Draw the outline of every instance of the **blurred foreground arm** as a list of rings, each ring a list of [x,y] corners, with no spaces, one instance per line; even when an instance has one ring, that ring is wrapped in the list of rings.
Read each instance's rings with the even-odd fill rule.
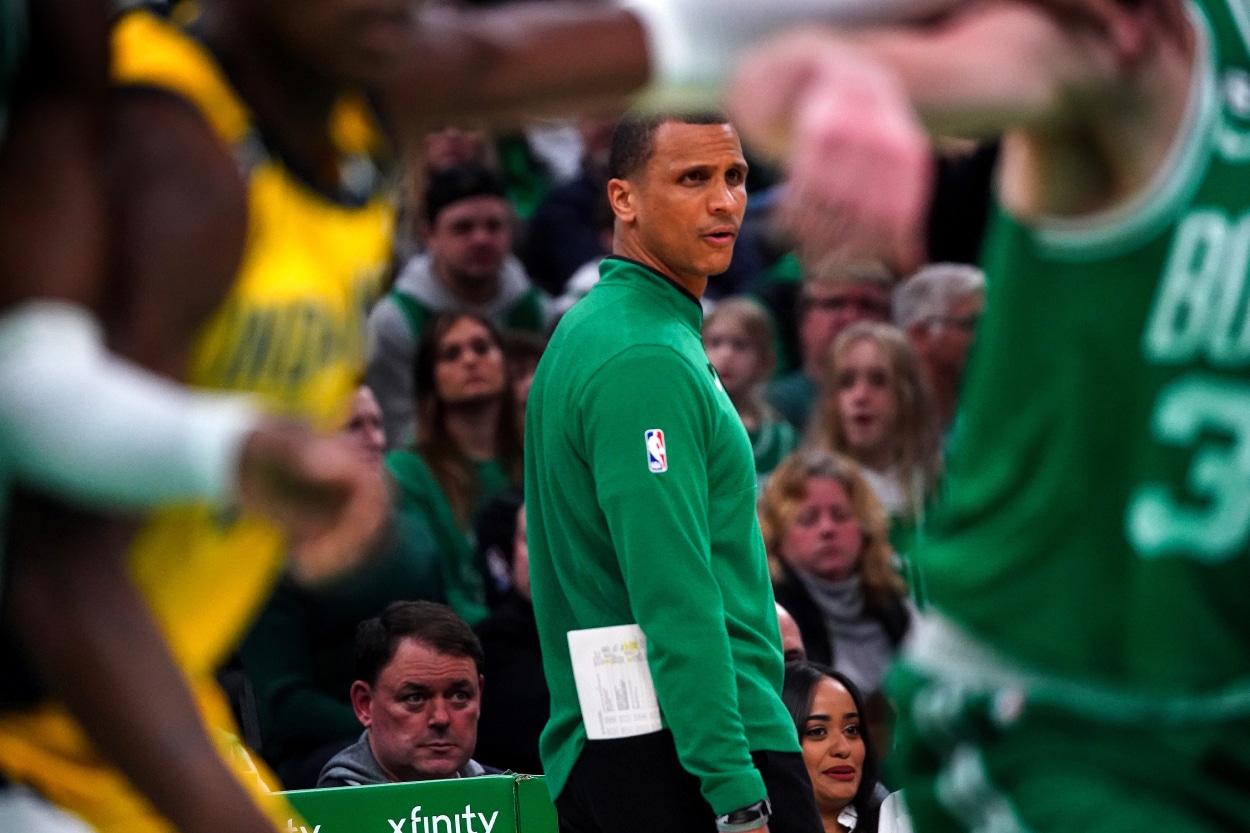
[[[640,18],[646,32],[653,84],[676,90],[713,84],[719,87],[751,44],[798,25],[824,22],[845,25],[893,23],[919,19],[947,11],[965,0],[771,0],[765,3],[753,0],[618,0],[622,5]]]
[[[292,569],[300,580],[319,580],[337,571],[334,554],[363,549],[380,524],[386,502],[381,477],[342,439],[317,437],[301,427],[264,418],[244,397],[193,392],[106,354],[100,341],[99,327],[86,309],[62,302],[31,302],[0,316],[0,433],[6,445],[4,458],[14,479],[44,492],[100,506],[138,508],[181,501],[208,500],[223,504],[236,500],[285,527],[302,546]]]
[[[730,108],[742,133],[758,148],[786,159],[791,174],[785,214],[804,246],[816,252],[884,257],[906,273],[923,261],[923,225],[932,176],[925,128],[950,135],[984,136],[1010,129],[1064,137],[1086,128],[1085,115],[1124,92],[1118,77],[1147,44],[1138,21],[1117,10],[1104,17],[1102,3],[1081,4],[1065,0],[982,3],[928,26],[887,28],[862,32],[812,29],[785,35],[762,47],[742,67],[731,88]]]
[[[477,117],[506,120],[535,112],[624,108],[630,96],[643,91],[653,105],[709,105],[748,45],[801,22],[865,23],[916,19],[944,11],[966,0],[627,0],[613,3],[553,2],[513,4],[494,10],[468,11],[434,7],[422,13],[405,61],[393,74],[386,96],[398,127],[411,120]]]
[[[203,499],[225,503],[235,492],[235,475],[248,434],[260,423],[261,416],[241,397],[198,395],[106,354],[97,322],[87,309],[63,302],[28,302],[0,316],[0,434],[5,440],[5,459],[15,478],[37,488],[76,500],[105,506],[139,508],[159,503]]]

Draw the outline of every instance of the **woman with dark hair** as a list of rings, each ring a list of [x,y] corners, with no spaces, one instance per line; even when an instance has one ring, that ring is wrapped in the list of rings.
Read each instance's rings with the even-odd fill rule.
[[[881,801],[878,791],[879,757],[867,728],[865,703],[856,685],[843,674],[816,663],[802,661],[786,664],[782,698],[795,723],[819,812],[826,833],[877,833]]]
[[[489,500],[510,487],[519,487],[522,479],[522,446],[512,402],[510,380],[499,334],[488,322],[475,315],[461,312],[440,314],[424,330],[418,346],[414,370],[418,438],[411,449],[393,451],[386,456],[386,466],[398,485],[398,504],[401,514],[419,515],[427,523],[442,552],[443,581],[449,605],[472,625],[488,614],[482,568],[474,554],[471,532],[474,516]]]

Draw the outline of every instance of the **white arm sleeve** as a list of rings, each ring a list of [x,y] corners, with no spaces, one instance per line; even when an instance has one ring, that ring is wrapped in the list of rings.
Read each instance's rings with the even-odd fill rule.
[[[0,458],[12,479],[73,500],[112,507],[144,508],[156,504],[193,499],[226,502],[234,496],[237,465],[247,436],[261,417],[247,400],[236,395],[196,393],[105,353],[98,324],[87,309],[63,302],[35,301],[17,307],[0,316]]]
[[[720,84],[748,45],[787,28],[808,23],[832,23],[848,25],[900,22],[923,17],[951,8],[965,0],[618,0],[619,4],[634,13],[641,21],[646,33],[652,68],[652,84],[659,88],[659,96]]]

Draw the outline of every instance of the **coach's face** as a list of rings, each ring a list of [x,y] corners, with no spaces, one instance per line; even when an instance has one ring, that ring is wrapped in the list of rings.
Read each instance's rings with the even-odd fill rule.
[[[706,277],[724,272],[729,266],[747,200],[745,185],[747,166],[736,131],[730,124],[699,125],[668,121],[658,126],[653,137],[652,154],[643,168],[627,180],[613,179],[609,185],[609,195],[617,218],[614,251],[656,269],[686,285],[701,286]]]

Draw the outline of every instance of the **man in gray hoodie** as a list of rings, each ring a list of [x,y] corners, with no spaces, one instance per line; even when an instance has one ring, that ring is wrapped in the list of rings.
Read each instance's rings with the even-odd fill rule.
[[[318,788],[446,779],[499,773],[498,769],[483,766],[470,758],[476,745],[481,700],[483,655],[480,643],[470,627],[447,606],[425,601],[399,601],[390,603],[379,616],[360,624],[356,640],[357,678],[349,693],[356,715],[366,729],[358,741],[333,757],[320,772]]]
[[[492,322],[496,327],[540,331],[548,324],[549,301],[534,287],[519,260],[512,253],[512,211],[501,176],[495,170],[469,162],[432,175],[422,199],[420,235],[427,250],[411,259],[401,270],[390,293],[381,299],[370,314],[367,327],[368,381],[383,410],[386,433],[392,447],[407,447],[415,434],[413,366],[420,335],[429,320],[441,312],[468,311]]]

